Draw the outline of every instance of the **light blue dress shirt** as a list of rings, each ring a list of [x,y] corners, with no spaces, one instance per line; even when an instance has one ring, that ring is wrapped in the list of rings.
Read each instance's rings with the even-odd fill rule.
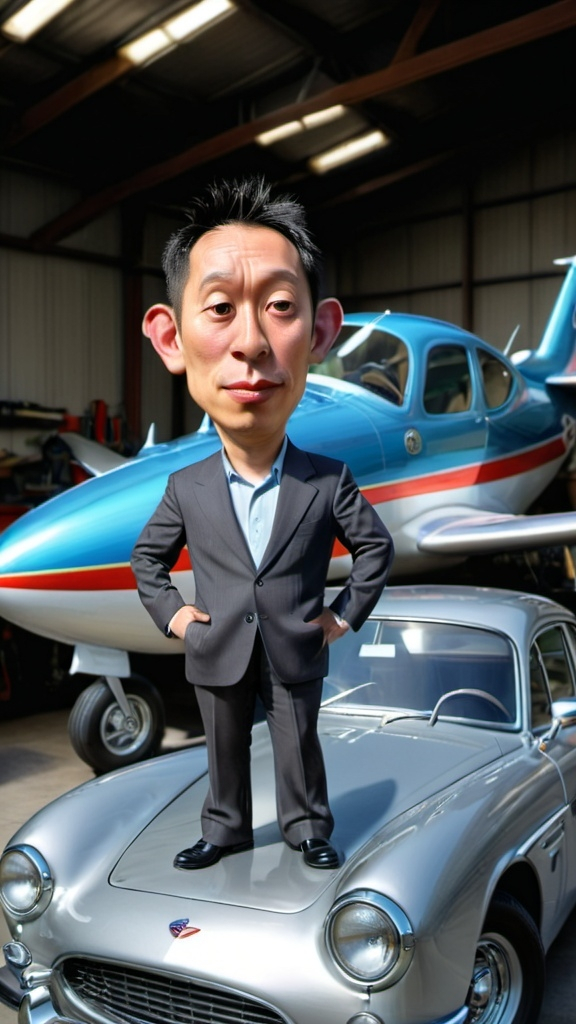
[[[222,455],[234,510],[240,526],[245,537],[255,565],[259,566],[270,537],[277,505],[284,460],[287,446],[287,438],[285,437],[283,444],[267,478],[256,486],[235,471],[223,450]]]

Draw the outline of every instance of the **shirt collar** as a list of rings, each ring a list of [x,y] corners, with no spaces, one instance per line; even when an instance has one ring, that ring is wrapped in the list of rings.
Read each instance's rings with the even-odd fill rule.
[[[282,475],[283,467],[288,441],[287,435],[285,435],[283,443],[279,452],[271,468],[270,474],[259,486],[272,478],[275,484],[279,484]],[[233,482],[240,481],[244,483],[248,483],[234,468],[230,462],[224,449],[222,449],[222,455],[225,471],[229,482]]]

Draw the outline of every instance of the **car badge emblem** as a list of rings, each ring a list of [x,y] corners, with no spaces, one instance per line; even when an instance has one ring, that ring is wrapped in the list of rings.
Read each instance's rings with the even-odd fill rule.
[[[179,939],[188,937],[198,933],[200,929],[191,925],[189,928],[189,919],[178,919],[169,924],[169,928],[171,933],[174,937]]]

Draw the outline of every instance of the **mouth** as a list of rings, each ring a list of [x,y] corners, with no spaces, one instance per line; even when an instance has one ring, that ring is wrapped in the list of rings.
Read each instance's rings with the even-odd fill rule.
[[[223,386],[233,399],[242,404],[256,404],[267,401],[271,396],[275,390],[282,386],[280,382],[263,379],[255,381],[238,381],[232,382]]]

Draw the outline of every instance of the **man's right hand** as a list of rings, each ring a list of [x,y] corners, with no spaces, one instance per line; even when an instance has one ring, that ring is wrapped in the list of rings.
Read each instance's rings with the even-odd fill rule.
[[[207,623],[210,622],[210,615],[202,611],[193,605],[184,605],[173,617],[169,625],[171,633],[176,637],[183,640],[185,636],[186,630],[190,622],[195,621]]]

